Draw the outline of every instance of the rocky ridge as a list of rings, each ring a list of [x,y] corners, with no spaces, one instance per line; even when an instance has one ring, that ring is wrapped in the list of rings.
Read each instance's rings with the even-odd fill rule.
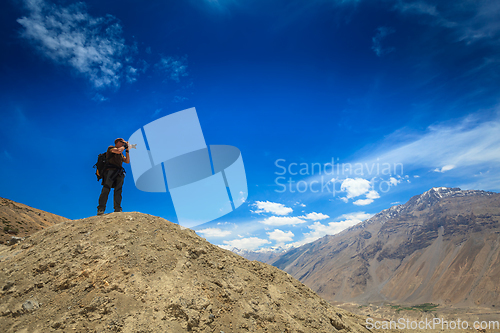
[[[40,210],[5,198],[0,198],[0,226],[3,230],[0,230],[0,244],[9,244],[12,237],[18,238],[22,238],[32,234],[33,233],[59,222],[68,221],[67,218]]]
[[[398,218],[403,215],[411,213],[415,211],[420,211],[433,206],[442,199],[447,198],[454,198],[480,196],[478,197],[496,195],[497,193],[480,190],[462,190],[459,188],[435,187],[421,194],[411,197],[409,201],[404,204],[396,205],[382,211],[371,218],[345,230],[344,232],[360,229],[362,229],[369,224],[378,222],[382,224],[392,218]]]
[[[190,230],[154,216],[134,212],[130,213],[115,213],[78,220],[68,220],[39,231],[20,243],[10,247],[3,246],[0,252],[0,327],[6,332],[224,332],[368,332],[363,318],[330,305],[307,287],[279,269],[256,261],[249,261],[231,252],[210,244]]]

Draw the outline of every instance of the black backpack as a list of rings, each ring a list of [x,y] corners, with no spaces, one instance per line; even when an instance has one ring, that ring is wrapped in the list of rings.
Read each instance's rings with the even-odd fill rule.
[[[105,152],[98,155],[97,163],[92,167],[96,169],[95,173],[97,177],[97,181],[101,180],[103,177],[104,171],[106,168],[108,164],[108,161],[106,156],[107,154],[107,152]]]

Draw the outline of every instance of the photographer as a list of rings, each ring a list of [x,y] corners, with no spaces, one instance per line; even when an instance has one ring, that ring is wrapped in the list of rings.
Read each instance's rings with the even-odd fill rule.
[[[112,187],[114,189],[114,212],[121,212],[122,210],[121,206],[122,196],[122,188],[125,176],[125,171],[122,166],[122,162],[130,163],[129,148],[129,144],[121,138],[118,138],[114,141],[116,146],[109,146],[106,153],[107,162],[102,181],[103,188],[100,195],[97,215],[102,215],[105,211],[109,193]],[[125,149],[126,156],[122,155]]]

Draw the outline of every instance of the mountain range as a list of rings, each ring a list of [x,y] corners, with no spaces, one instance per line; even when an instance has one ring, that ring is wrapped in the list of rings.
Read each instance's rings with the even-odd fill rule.
[[[371,218],[332,236],[326,236],[316,241],[291,250],[273,258],[269,263],[287,272],[311,288],[324,298],[333,302],[354,302],[362,304],[374,302],[392,302],[402,304],[419,304],[429,302],[445,305],[500,307],[500,197],[500,193],[454,188],[438,187],[413,197],[407,202],[382,211]]]

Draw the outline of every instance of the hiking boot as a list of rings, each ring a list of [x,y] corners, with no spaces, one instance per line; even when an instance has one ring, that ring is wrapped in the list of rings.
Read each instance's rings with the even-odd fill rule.
[[[115,209],[114,212],[122,212],[122,210],[120,207],[119,209]]]
[[[97,215],[98,216],[103,215],[105,211],[103,210],[98,210]]]

